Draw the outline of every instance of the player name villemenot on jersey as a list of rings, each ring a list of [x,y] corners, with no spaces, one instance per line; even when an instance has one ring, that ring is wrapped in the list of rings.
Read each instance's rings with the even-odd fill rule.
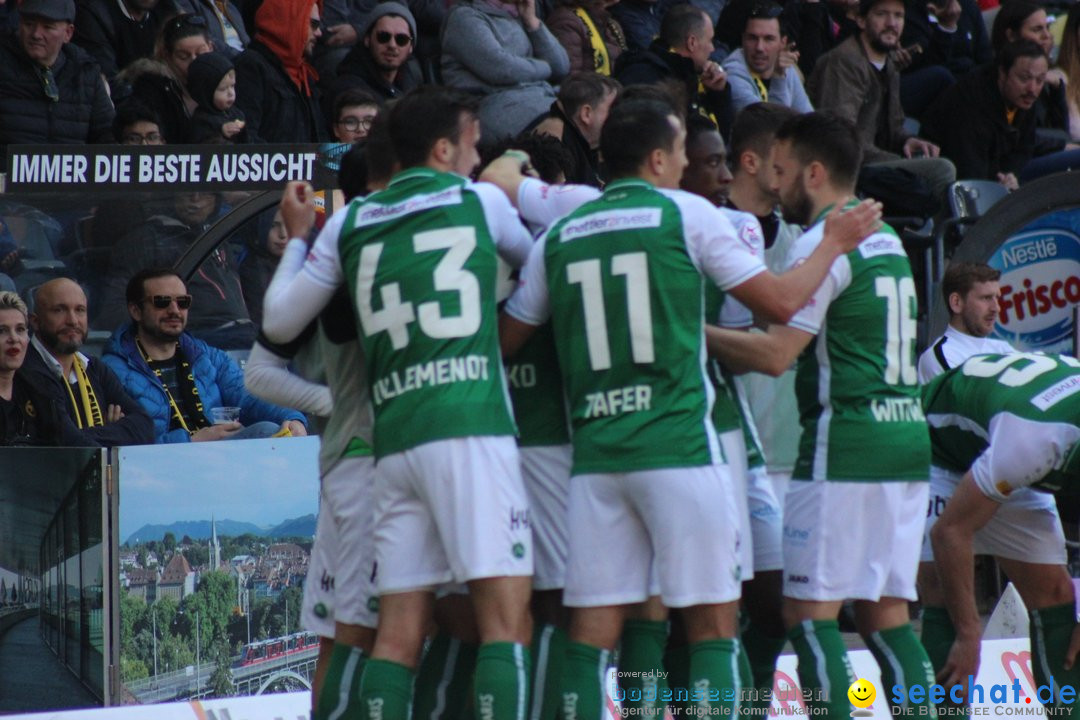
[[[496,248],[481,199],[462,177],[425,169],[414,169],[398,174],[388,188],[352,206],[339,241],[340,264],[355,302],[363,350],[368,362],[375,421],[375,453],[380,457],[435,440],[457,437],[514,434],[514,426],[508,405],[498,346],[494,292],[496,285]]]
[[[464,357],[440,359],[406,367],[402,373],[395,369],[388,374],[375,380],[372,387],[374,405],[379,406],[388,399],[395,398],[417,389],[468,381],[489,380],[489,357],[469,355]]]

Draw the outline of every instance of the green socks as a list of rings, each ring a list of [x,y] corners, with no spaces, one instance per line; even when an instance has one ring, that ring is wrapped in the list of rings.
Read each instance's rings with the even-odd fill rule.
[[[529,696],[529,681],[531,665],[531,653],[527,647],[519,643],[503,642],[492,642],[481,645],[477,654],[474,686],[475,710],[477,718],[485,718],[525,720]]]
[[[688,696],[690,656],[689,647],[684,644],[672,644],[676,642],[685,643],[685,639],[675,639],[674,635],[670,639],[664,655],[664,667],[668,673],[667,682],[672,691],[672,697],[668,704],[676,717],[689,717],[689,709]]]
[[[736,639],[716,639],[695,643],[690,646],[690,670],[689,674],[690,708],[704,712],[723,707],[721,714],[733,718],[738,712],[738,705],[743,691],[740,683],[738,655],[744,654]]]
[[[529,720],[554,720],[560,700],[560,686],[566,654],[567,638],[565,631],[556,626],[548,624],[536,624],[532,646],[532,697],[529,710]]]
[[[413,671],[402,665],[384,659],[371,658],[366,662],[362,676],[359,694],[360,715],[358,720],[408,720],[410,716],[414,675]]]
[[[851,707],[847,697],[848,688],[856,680],[849,661],[837,620],[807,620],[790,629],[788,634],[798,658],[798,672],[802,690],[811,690],[811,699],[806,703],[816,713],[824,714],[824,720],[842,720],[850,717]]]
[[[610,651],[581,643],[569,642],[567,646],[562,682],[559,718],[572,718],[576,720],[602,720],[604,711],[605,685],[610,658]]]
[[[929,689],[935,682],[934,670],[925,650],[915,635],[909,622],[903,625],[872,633],[867,639],[868,646],[878,663],[881,673],[882,687],[889,688],[898,685],[907,688],[917,684]],[[927,697],[921,702],[912,702],[908,697],[902,707],[909,708],[919,707],[918,715],[932,720],[937,717],[936,705]]]
[[[629,620],[624,623],[619,650],[619,684],[622,696],[622,709],[636,709],[631,714],[651,716],[651,711],[664,705],[659,699],[667,686],[666,680],[662,678],[664,652],[668,634],[668,621]]]
[[[341,718],[353,716],[359,712],[358,705],[360,680],[365,660],[362,649],[341,643],[334,643],[329,665],[318,700],[317,708],[312,720],[337,720]]]
[[[756,690],[752,704],[753,708],[766,708],[772,703],[766,697],[770,698],[774,683],[776,664],[786,642],[786,637],[782,634],[774,636],[752,621],[741,634],[742,653],[748,660],[752,680],[744,680],[744,687],[752,687]]]
[[[956,637],[956,630],[945,607],[925,606],[922,613],[922,623],[921,642],[932,664],[935,671],[940,671],[946,663],[950,649]]]
[[[423,657],[417,674],[412,717],[416,720],[455,720],[468,717],[467,710],[470,706],[470,692],[477,659],[477,645],[467,644],[440,631],[432,640]]]
[[[1067,703],[1062,702],[1060,696],[1061,687],[1068,685],[1077,688],[1080,684],[1080,660],[1068,671],[1063,666],[1065,654],[1077,622],[1074,603],[1067,604],[1030,611],[1030,632],[1032,663],[1036,685],[1037,700],[1045,706],[1057,708],[1074,706],[1077,701],[1073,698]],[[1047,690],[1039,691],[1040,686],[1053,689],[1052,703]]]

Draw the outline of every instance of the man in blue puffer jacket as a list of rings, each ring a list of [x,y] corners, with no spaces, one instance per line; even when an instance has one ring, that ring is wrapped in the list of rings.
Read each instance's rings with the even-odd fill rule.
[[[149,269],[138,272],[127,285],[126,300],[133,323],[118,330],[109,341],[103,360],[118,376],[129,394],[140,402],[154,422],[156,443],[163,443],[268,437],[286,431],[295,436],[306,434],[305,418],[301,413],[259,400],[245,391],[242,370],[228,355],[184,332],[191,299],[181,278],[170,269]],[[239,421],[213,422],[211,408],[240,407]]]

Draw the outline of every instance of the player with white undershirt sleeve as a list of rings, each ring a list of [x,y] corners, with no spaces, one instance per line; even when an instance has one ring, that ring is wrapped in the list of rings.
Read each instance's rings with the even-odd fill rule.
[[[710,417],[713,390],[704,369],[704,274],[767,316],[784,319],[810,295],[834,258],[856,244],[876,223],[878,207],[870,202],[852,213],[834,214],[829,223],[846,228],[831,235],[824,252],[782,280],[766,271],[760,260],[734,249],[734,229],[717,209],[701,198],[675,190],[685,166],[685,129],[667,104],[647,100],[620,101],[603,130],[601,148],[614,180],[599,198],[558,221],[534,249],[500,325],[502,346],[509,356],[550,316],[573,427],[574,461],[570,501],[570,546],[564,602],[574,608],[563,690],[564,711],[586,720],[600,716],[602,673],[621,630],[626,608],[655,594],[649,578],[655,566],[665,605],[683,609],[691,650],[691,685],[698,688],[732,687],[736,650],[735,613],[740,574],[733,492]],[[603,543],[616,553],[598,562],[594,549]],[[701,707],[722,706],[720,698],[705,691]]]
[[[301,305],[319,304],[342,283],[347,283],[356,305],[375,413],[376,497],[375,546],[380,609],[378,637],[362,678],[361,703],[376,703],[387,720],[404,720],[408,714],[414,671],[428,626],[433,589],[452,581],[468,583],[481,639],[475,675],[474,702],[496,718],[512,718],[527,696],[530,579],[532,562],[527,503],[521,481],[495,328],[496,252],[513,265],[521,265],[533,242],[504,196],[496,188],[465,179],[478,160],[479,129],[472,98],[445,88],[423,88],[401,99],[390,112],[389,134],[402,169],[386,188],[332,218],[318,238],[289,299]]]

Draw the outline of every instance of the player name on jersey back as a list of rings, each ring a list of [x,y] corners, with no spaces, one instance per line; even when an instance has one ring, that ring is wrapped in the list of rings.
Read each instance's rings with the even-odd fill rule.
[[[416,389],[468,381],[489,380],[488,357],[474,355],[468,355],[464,357],[452,358],[443,358],[407,367],[401,372],[393,370],[387,375],[376,379],[373,385],[373,401],[377,407],[388,399],[398,397]]]
[[[721,461],[718,441],[709,417],[714,393],[704,370],[704,278],[694,259],[703,253],[687,238],[704,236],[696,226],[712,223],[734,235],[725,219],[695,205],[700,199],[656,189],[643,182],[621,180],[609,185],[602,197],[585,204],[555,224],[546,237],[543,259],[557,351],[573,430],[574,474],[620,472],[706,465]],[[754,270],[733,264],[728,273],[734,279]]]
[[[416,167],[398,174],[387,188],[352,206],[337,243],[341,267],[356,308],[375,416],[374,445],[378,458],[442,438],[512,435],[514,430],[501,366],[496,323],[495,291],[497,274],[496,244],[485,211],[485,200],[463,177]]]

